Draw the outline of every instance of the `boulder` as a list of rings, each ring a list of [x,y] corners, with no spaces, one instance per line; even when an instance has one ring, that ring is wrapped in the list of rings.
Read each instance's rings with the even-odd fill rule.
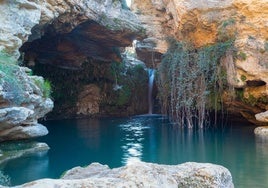
[[[27,73],[28,69],[14,65],[5,64],[5,67],[0,70],[0,74],[2,77],[0,80],[0,100],[1,98],[0,107],[0,141],[23,139],[47,135],[48,131],[43,125],[37,123],[37,120],[42,117],[47,113],[52,110],[53,106],[52,100],[45,95],[44,81],[43,77],[31,76]]]
[[[141,162],[135,162],[123,167],[111,169],[108,166],[97,163],[93,163],[85,168],[79,167],[74,168],[66,172],[62,179],[55,180],[51,179],[43,179],[27,183],[18,187],[60,187],[64,188],[71,187],[88,187],[92,188],[97,187],[121,188],[126,187],[153,187],[158,188],[167,187],[171,188],[184,187],[208,187],[229,188],[233,188],[232,176],[228,170],[222,166],[206,163],[207,164],[190,162],[179,165],[163,165]]]
[[[257,121],[264,122],[268,122],[268,111],[264,111],[266,112],[262,112],[255,115]]]
[[[261,126],[263,127],[258,127],[254,129],[254,132],[256,136],[263,137],[267,137],[268,139],[268,126]]]

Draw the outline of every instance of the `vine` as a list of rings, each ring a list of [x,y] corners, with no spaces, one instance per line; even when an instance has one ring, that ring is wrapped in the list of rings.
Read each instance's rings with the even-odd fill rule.
[[[162,112],[170,115],[172,120],[176,121],[181,127],[186,126],[191,129],[197,123],[199,128],[203,128],[205,123],[206,123],[208,114],[213,110],[215,110],[215,115],[221,100],[221,93],[226,83],[226,76],[220,65],[220,60],[225,54],[227,50],[233,46],[233,41],[230,40],[225,42],[221,42],[214,45],[206,46],[195,50],[191,45],[173,40],[169,40],[170,47],[164,56],[158,70],[158,84],[160,88],[159,98],[162,105]]]

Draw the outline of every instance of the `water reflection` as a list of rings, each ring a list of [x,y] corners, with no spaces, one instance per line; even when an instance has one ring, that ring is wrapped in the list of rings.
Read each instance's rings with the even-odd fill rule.
[[[93,148],[99,148],[100,146],[100,139],[101,134],[100,125],[100,120],[98,119],[82,119],[78,121],[80,122],[78,123],[76,123],[78,134],[82,139],[88,147]]]
[[[14,159],[2,164],[0,169],[4,171],[6,175],[10,176],[11,184],[14,185],[18,184],[17,178],[22,179],[25,181],[23,182],[31,181],[35,179],[45,178],[49,172],[50,171],[49,166],[49,159],[47,153],[47,151],[41,151],[33,154],[25,155],[25,156],[18,159]],[[18,169],[16,170],[14,172],[14,169]],[[28,159],[31,158],[31,160]]]
[[[128,121],[127,123],[119,125],[119,126],[123,132],[124,137],[123,135],[122,141],[123,145],[121,147],[123,151],[122,163],[125,164],[130,164],[135,161],[139,161],[142,159],[143,147],[142,140],[143,142],[144,136],[144,130],[149,128],[148,126],[144,126],[144,122],[139,118],[135,118],[133,119]]]
[[[215,163],[227,167],[232,174],[235,185],[235,187],[267,187],[268,183],[268,141],[261,139],[255,138],[253,133],[254,127],[247,127],[242,125],[229,127],[222,130],[211,130],[207,129],[203,130],[182,130],[168,122],[168,120],[161,117],[156,117],[149,116],[145,117],[100,119],[57,121],[51,121],[46,124],[50,132],[48,136],[39,139],[41,141],[46,142],[51,148],[46,156],[30,156],[24,159],[19,159],[8,162],[3,168],[4,174],[7,174],[13,178],[15,184],[20,184],[30,180],[30,175],[32,179],[45,177],[50,178],[57,178],[66,170],[74,167],[87,165],[93,162],[97,162],[108,165],[112,168],[121,166],[132,162],[136,160],[166,164],[178,164],[189,161]]]

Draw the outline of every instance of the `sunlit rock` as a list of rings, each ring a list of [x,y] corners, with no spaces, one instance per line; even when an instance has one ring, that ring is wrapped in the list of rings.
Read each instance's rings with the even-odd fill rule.
[[[78,187],[82,186],[87,187],[114,187],[118,188],[123,187],[154,187],[158,188],[167,187],[206,187],[210,187],[233,188],[232,176],[228,170],[222,166],[206,163],[207,164],[199,163],[194,163],[190,162],[179,165],[163,165],[141,162],[133,162],[132,164],[123,167],[111,169],[106,165],[102,165],[98,163],[93,163],[85,168],[77,167],[66,172],[62,179],[57,180],[47,179],[43,179],[24,184],[24,187],[66,187]]]
[[[43,125],[37,123],[37,120],[42,117],[47,113],[52,110],[53,106],[52,100],[45,95],[44,90],[44,79],[40,77],[35,76],[31,76],[27,74],[28,69],[19,67],[14,65],[10,67],[9,65],[2,65],[7,67],[0,70],[2,77],[0,81],[0,97],[1,101],[0,106],[0,141],[22,139],[30,138],[35,137],[47,135],[48,131]],[[12,70],[12,74],[7,72],[7,70]]]
[[[267,0],[261,0],[257,1],[249,0],[209,0],[205,1],[199,0],[172,0],[162,1],[140,0],[133,0],[132,9],[138,16],[146,29],[147,38],[143,40],[137,48],[139,58],[143,60],[146,59],[151,61],[145,61],[150,67],[154,61],[157,68],[159,52],[161,54],[166,52],[168,45],[163,45],[168,37],[191,44],[196,48],[202,47],[226,40],[233,40],[236,51],[224,60],[223,63],[227,64],[227,79],[229,86],[240,90],[236,93],[246,93],[240,98],[236,96],[236,100],[239,100],[240,105],[234,100],[230,103],[230,96],[226,98],[226,106],[231,113],[239,113],[250,121],[258,124],[253,115],[268,109],[268,89],[267,85],[268,73],[267,69],[268,59],[268,22],[268,5]],[[249,81],[261,81],[265,84],[261,86],[258,85],[252,86]]]
[[[268,122],[268,111],[264,111],[266,112],[259,113],[255,115],[256,119],[257,120],[263,122]]]
[[[122,61],[119,53],[115,47],[123,47],[130,46],[134,39],[141,39],[145,37],[145,31],[136,16],[131,12],[123,7],[120,1],[111,1],[113,0],[103,1],[90,0],[88,1],[72,1],[45,1],[39,4],[41,9],[41,18],[39,22],[32,30],[32,34],[29,38],[28,42],[22,46],[21,51],[25,53],[24,57],[26,62],[30,66],[37,62],[45,64],[51,64],[60,67],[70,69],[75,69],[79,68],[85,60],[89,57],[100,60],[109,62],[114,61]]]

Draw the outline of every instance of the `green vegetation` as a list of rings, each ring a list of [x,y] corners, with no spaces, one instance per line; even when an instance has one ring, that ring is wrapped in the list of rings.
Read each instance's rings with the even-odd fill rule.
[[[12,104],[20,105],[21,104],[26,101],[27,97],[24,94],[27,86],[25,85],[27,81],[25,77],[24,72],[21,71],[19,66],[16,64],[18,64],[17,60],[7,54],[3,52],[0,52],[0,77],[1,77],[0,81],[6,94],[5,93],[5,98]],[[50,97],[51,89],[50,85],[46,80],[44,83],[43,79],[39,78],[32,77],[32,78],[35,83],[43,92],[43,97],[46,97],[44,98]],[[27,71],[28,76],[32,76],[32,71]]]
[[[242,79],[240,80],[244,82],[248,79],[247,78],[245,75],[241,75],[240,79]]]
[[[218,41],[223,42],[227,41],[231,39],[234,39],[236,35],[236,29],[234,25],[236,24],[236,20],[234,18],[230,18],[230,19],[225,20],[219,25],[218,30]]]
[[[229,18],[231,19],[224,20],[221,25],[222,28],[226,28],[227,26],[231,26],[235,24],[236,22],[234,18]]]
[[[51,82],[49,80],[45,80],[43,86],[42,85],[43,96],[46,98],[50,98],[51,96],[52,91],[51,88]]]
[[[0,81],[6,94],[6,98],[11,102],[9,103],[21,104],[23,100],[23,91],[24,89],[20,79],[18,79],[20,73],[19,68],[16,64],[17,62],[14,58],[6,54],[7,53],[0,52],[0,75],[1,79]]]
[[[248,95],[248,97],[245,97],[244,94],[244,90],[242,89],[236,89],[235,92],[236,96],[236,100],[242,101],[244,103],[248,105],[253,107],[256,106],[260,106],[260,107],[264,105],[267,105],[268,103],[268,98],[267,96],[263,96],[258,98],[255,97],[251,94]]]
[[[141,94],[147,96],[144,92],[148,82],[143,78],[147,78],[147,74],[141,65],[131,66],[123,62],[113,62],[111,63],[89,59],[82,64],[83,66],[78,69],[64,69],[49,65],[37,64],[34,68],[34,74],[41,75],[49,81],[48,88],[52,84],[53,90],[51,97],[53,98],[55,106],[53,112],[49,115],[58,117],[61,115],[70,117],[70,115],[76,114],[76,106],[79,95],[83,90],[84,86],[91,84],[97,85],[100,89],[101,99],[99,105],[100,113],[105,114],[119,114],[119,112],[128,113],[126,109],[130,106],[137,106],[139,102]]]
[[[245,61],[247,57],[246,53],[239,51],[241,52],[237,53],[236,57],[238,60]]]
[[[225,42],[221,42],[214,45],[206,46],[195,50],[191,45],[173,40],[169,40],[170,45],[168,51],[164,56],[158,71],[159,98],[162,105],[162,112],[170,115],[172,119],[176,121],[181,126],[193,127],[196,124],[202,128],[205,122],[205,118],[211,110],[215,110],[219,109],[219,103],[221,100],[221,92],[223,91],[226,80],[226,71],[223,71],[220,66],[220,60],[225,54],[227,50],[231,50],[233,45],[233,41],[229,40]]]
[[[143,79],[147,77],[146,73],[142,65],[135,65],[134,67],[126,66],[126,64],[123,60],[123,62],[113,62],[110,67],[110,71],[112,76],[114,77],[115,85],[116,86],[121,86],[117,90],[114,86],[113,92],[113,96],[117,99],[113,102],[115,102],[114,106],[123,106],[128,105],[131,101],[130,99],[134,97],[135,99],[135,95],[138,94],[136,90],[141,87],[146,87],[147,83],[147,81]]]
[[[52,91],[51,86],[51,82],[48,80],[42,80],[44,79],[37,77],[39,78],[35,78],[34,81],[35,83],[41,90],[44,98],[50,98],[51,96]]]

